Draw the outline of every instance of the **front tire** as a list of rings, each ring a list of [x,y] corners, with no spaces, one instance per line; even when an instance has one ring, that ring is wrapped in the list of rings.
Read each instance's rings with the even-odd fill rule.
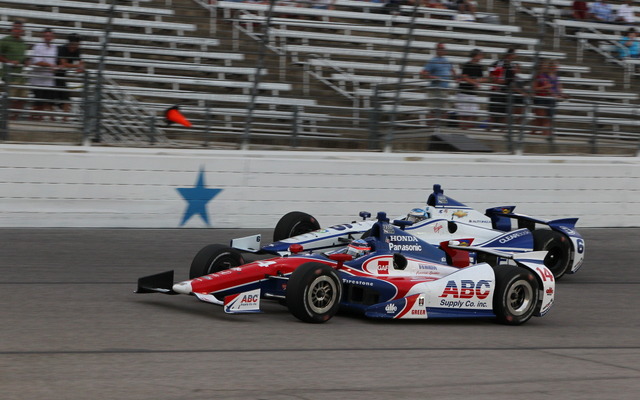
[[[286,297],[286,303],[288,308],[292,315],[304,322],[317,323],[322,323],[327,321],[333,317],[337,312],[339,307],[342,294],[342,285],[339,277],[333,268],[325,264],[310,262],[302,265],[293,272],[287,284]]]
[[[534,250],[539,251],[547,251],[548,253],[544,260],[545,265],[553,274],[556,280],[561,278],[567,271],[570,267],[571,253],[571,246],[568,238],[559,232],[545,229],[542,229],[533,231],[534,246]]]
[[[237,250],[220,244],[211,244],[201,249],[196,255],[192,261],[188,278],[192,279],[242,265],[245,263],[241,253]]]
[[[299,211],[295,211],[286,214],[279,220],[274,230],[273,241],[275,242],[295,236],[314,231],[320,229],[320,224],[313,216]]]
[[[523,268],[507,265],[499,265],[494,267],[496,283],[496,290],[494,294],[493,304],[494,312],[497,318],[498,322],[509,325],[519,325],[529,320],[533,315],[537,306],[539,294],[538,283],[533,273]]]

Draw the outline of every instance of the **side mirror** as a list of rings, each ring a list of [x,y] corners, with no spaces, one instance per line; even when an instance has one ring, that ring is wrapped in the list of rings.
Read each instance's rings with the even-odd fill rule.
[[[301,253],[304,249],[302,245],[295,243],[297,244],[293,244],[289,247],[289,251],[293,254],[296,254]]]
[[[342,268],[344,262],[353,260],[353,256],[349,254],[343,253],[338,253],[329,255],[330,259],[338,262],[336,269],[338,269]]]

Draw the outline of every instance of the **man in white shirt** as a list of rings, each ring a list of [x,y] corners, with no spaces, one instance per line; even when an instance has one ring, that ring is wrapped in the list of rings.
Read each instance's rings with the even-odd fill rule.
[[[626,0],[626,4],[622,4],[618,9],[616,16],[616,22],[625,24],[632,25],[636,23],[636,19],[635,14],[633,8],[633,0]]]
[[[33,111],[52,111],[52,107],[55,99],[55,80],[54,73],[57,68],[57,45],[52,43],[55,35],[50,28],[46,28],[43,32],[43,41],[34,45],[31,51],[31,65],[33,68],[29,82],[30,85],[39,87],[33,89],[34,99]],[[42,114],[34,114],[33,119],[42,120]],[[49,118],[53,121],[53,115]]]

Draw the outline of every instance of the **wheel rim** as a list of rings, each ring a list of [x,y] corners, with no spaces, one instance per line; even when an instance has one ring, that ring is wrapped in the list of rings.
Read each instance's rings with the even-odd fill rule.
[[[233,267],[240,266],[230,253],[224,253],[226,254],[221,254],[212,261],[208,266],[206,274],[210,274],[228,269]]]
[[[533,288],[528,281],[522,279],[517,281],[512,285],[507,293],[506,302],[509,313],[515,316],[520,316],[527,313],[532,305],[533,293]]]
[[[309,288],[307,295],[307,303],[312,311],[317,314],[322,314],[327,312],[335,304],[337,292],[337,285],[329,276],[320,276],[313,281]]]
[[[559,268],[562,261],[562,257],[563,253],[561,248],[557,246],[547,249],[548,253],[544,261],[545,265],[551,270],[555,270]]]

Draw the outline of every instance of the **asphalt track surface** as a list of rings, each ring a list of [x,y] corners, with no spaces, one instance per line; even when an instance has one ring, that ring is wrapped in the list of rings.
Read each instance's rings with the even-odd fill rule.
[[[245,230],[120,230],[0,229],[0,291],[2,300],[0,338],[0,398],[4,400],[23,399],[218,399],[310,400],[333,399],[637,399],[640,392],[640,272],[640,229],[581,229],[588,246],[585,266],[579,273],[560,280],[554,307],[548,315],[517,327],[502,326],[487,320],[378,321],[341,314],[321,325],[300,323],[280,304],[265,303],[263,314],[225,315],[220,307],[196,301],[195,297],[133,294],[137,277],[176,268],[176,279],[186,279],[192,256],[207,243],[227,243],[228,239],[256,232]]]

